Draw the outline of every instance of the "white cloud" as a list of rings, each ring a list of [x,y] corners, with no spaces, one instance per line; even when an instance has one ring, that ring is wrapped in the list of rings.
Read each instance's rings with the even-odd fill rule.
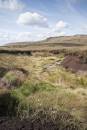
[[[0,0],[0,9],[4,9],[14,11],[15,10],[22,9],[24,7],[23,3],[19,0]]]
[[[59,31],[64,29],[68,27],[68,23],[65,22],[61,20],[57,22],[55,26],[55,30],[58,30]]]
[[[29,26],[33,26],[44,27],[48,27],[47,20],[48,19],[43,16],[35,12],[33,13],[29,12],[25,12],[25,13],[20,14],[19,19],[18,17],[17,23]]]

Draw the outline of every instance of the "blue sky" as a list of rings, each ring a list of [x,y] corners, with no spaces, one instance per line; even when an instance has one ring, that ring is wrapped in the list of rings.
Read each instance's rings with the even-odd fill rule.
[[[44,39],[47,37],[54,36],[66,35],[83,34],[87,34],[87,0],[0,0],[0,45],[2,45],[5,43],[20,41],[34,41]]]

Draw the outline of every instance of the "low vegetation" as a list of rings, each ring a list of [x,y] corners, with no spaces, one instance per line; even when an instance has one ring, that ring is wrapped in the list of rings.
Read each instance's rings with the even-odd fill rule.
[[[73,73],[73,72],[62,67],[61,64],[65,57],[63,53],[61,54],[44,56],[36,55],[31,56],[25,55],[9,55],[1,54],[0,57],[0,68],[4,67],[6,69],[3,73],[0,78],[0,117],[7,117],[14,120],[15,118],[19,120],[21,118],[20,123],[24,122],[25,119],[29,121],[37,124],[38,121],[42,128],[42,126],[47,127],[46,122],[51,130],[50,124],[51,125],[55,126],[55,129],[64,130],[86,130],[87,128],[87,77],[87,73],[85,72],[79,72]],[[2,86],[2,84],[3,79],[4,80],[4,84]],[[22,68],[21,70],[17,68]],[[9,83],[9,87],[7,87],[8,85]],[[39,128],[40,126],[38,126],[38,130]],[[26,72],[28,73],[23,73]]]

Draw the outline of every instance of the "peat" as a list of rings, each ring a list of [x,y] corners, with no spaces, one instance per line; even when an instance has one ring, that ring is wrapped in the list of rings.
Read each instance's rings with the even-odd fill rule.
[[[56,118],[54,119],[49,116],[49,118],[47,115],[39,113],[40,115],[33,116],[32,118],[29,118],[21,120],[16,118],[10,119],[6,117],[6,118],[4,117],[3,119],[1,116],[0,121],[0,130],[85,130],[81,124],[81,123],[75,120],[72,116],[67,113],[63,112],[59,112]]]
[[[87,65],[86,58],[84,58],[80,56],[74,56],[68,55],[68,57],[67,55],[61,64],[63,67],[74,72],[83,71],[87,71]]]

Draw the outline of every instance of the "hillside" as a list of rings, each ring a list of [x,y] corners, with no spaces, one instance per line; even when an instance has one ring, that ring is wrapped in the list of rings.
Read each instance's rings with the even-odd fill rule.
[[[87,35],[73,35],[71,36],[64,36],[54,37],[50,37],[44,40],[35,42],[21,42],[13,43],[14,46],[15,45],[32,45],[36,44],[36,45],[41,44],[45,44],[52,43],[50,44],[54,43],[55,44],[56,43],[61,44],[59,43],[64,43],[68,44],[66,43],[79,44],[86,44],[87,42]],[[8,44],[8,45],[12,45],[13,44]]]
[[[87,36],[81,35],[75,36],[59,37],[53,38],[49,38],[45,40],[38,43],[33,44],[25,43],[19,43],[7,45],[0,48],[0,130],[32,130],[72,130],[87,130],[87,48],[87,44],[86,40]]]
[[[83,48],[83,50],[87,48],[87,35],[75,35],[73,36],[68,36],[52,37],[48,38],[45,40],[40,41],[36,42],[24,42],[12,43],[5,45],[7,46],[1,47],[0,46],[0,50],[16,50],[31,51],[49,51],[63,49],[70,49],[74,48],[75,50],[78,49],[76,50],[80,49],[82,50]]]

